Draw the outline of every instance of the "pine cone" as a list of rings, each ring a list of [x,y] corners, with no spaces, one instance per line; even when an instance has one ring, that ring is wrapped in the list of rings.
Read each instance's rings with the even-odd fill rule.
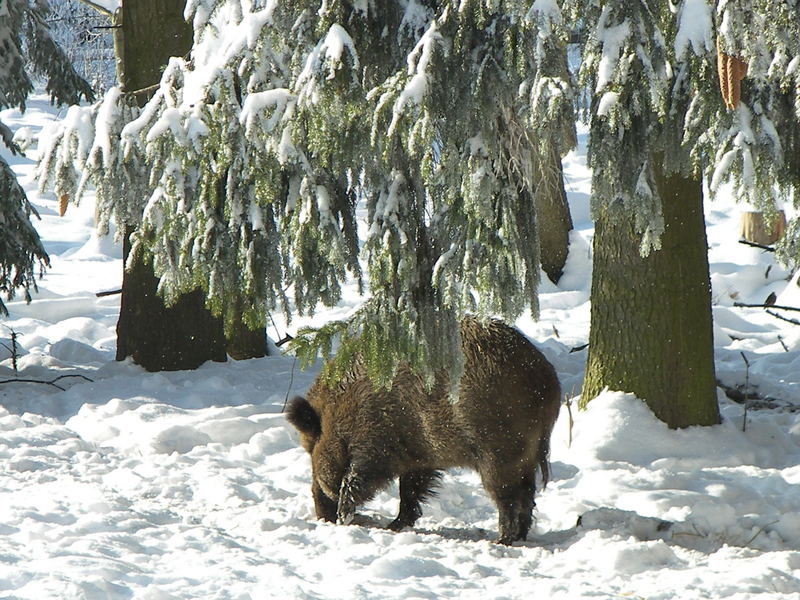
[[[747,65],[741,58],[726,54],[721,51],[719,39],[717,41],[717,62],[720,85],[720,89],[726,106],[729,110],[733,110],[738,106],[741,94],[741,80],[747,75]]]
[[[59,199],[59,214],[62,218],[65,215],[67,208],[69,200],[68,194],[62,194]]]

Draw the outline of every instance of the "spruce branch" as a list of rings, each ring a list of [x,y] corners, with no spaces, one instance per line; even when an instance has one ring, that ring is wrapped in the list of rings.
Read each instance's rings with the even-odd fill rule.
[[[22,154],[22,151],[18,144],[14,141],[13,137],[13,133],[10,128],[0,121],[0,137],[5,145],[11,152],[12,155]]]

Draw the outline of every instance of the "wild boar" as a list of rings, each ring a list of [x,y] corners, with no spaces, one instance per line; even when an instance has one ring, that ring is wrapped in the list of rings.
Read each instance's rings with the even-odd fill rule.
[[[537,467],[545,484],[549,476],[548,456],[550,436],[560,408],[560,388],[556,372],[546,358],[520,332],[500,321],[465,317],[460,324],[464,366],[455,401],[450,396],[447,374],[439,373],[431,390],[427,390],[421,377],[401,365],[389,390],[374,387],[358,357],[338,383],[329,387],[319,378],[311,385],[306,398],[296,396],[287,407],[286,418],[298,429],[303,447],[312,455],[312,493],[318,518],[347,524],[352,521],[357,507],[370,499],[382,488],[399,476],[400,509],[389,529],[400,530],[413,525],[422,514],[421,506],[445,468],[466,467],[476,470],[499,512],[499,543],[506,544],[525,539],[531,526]]]

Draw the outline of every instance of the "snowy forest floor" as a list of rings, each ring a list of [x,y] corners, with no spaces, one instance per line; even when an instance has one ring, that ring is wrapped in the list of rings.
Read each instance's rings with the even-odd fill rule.
[[[120,246],[93,234],[93,208],[89,201],[59,217],[55,198],[36,194],[31,160],[7,156],[43,218],[35,224],[53,261],[32,303],[9,302],[10,317],[0,323],[0,338],[8,346],[13,328],[23,352],[16,375],[8,352],[0,347],[0,380],[19,378],[49,380],[62,375],[83,375],[57,381],[65,390],[43,384],[7,383],[0,385],[0,598],[130,599],[397,598],[679,598],[800,599],[800,328],[760,310],[734,307],[734,302],[761,303],[774,291],[778,304],[800,306],[800,289],[769,253],[738,244],[738,208],[725,198],[706,204],[713,291],[717,377],[729,389],[744,385],[749,360],[749,392],[770,399],[749,412],[746,430],[742,432],[743,406],[718,393],[725,422],[717,427],[669,431],[636,398],[607,391],[584,412],[563,409],[553,437],[553,481],[537,498],[536,526],[527,542],[508,547],[496,545],[496,514],[475,473],[458,469],[448,474],[415,528],[396,534],[383,529],[398,509],[396,485],[362,509],[354,527],[317,523],[309,491],[310,462],[280,412],[287,395],[305,392],[316,371],[297,372],[290,356],[206,365],[195,371],[152,374],[114,358],[118,296],[97,298],[94,293],[119,287],[121,278]],[[585,361],[588,335],[592,224],[589,215],[590,175],[585,165],[585,136],[580,147],[563,161],[575,228],[566,273],[559,285],[542,284],[540,321],[522,317],[516,325],[540,346],[556,367],[565,393],[578,395]],[[349,288],[341,305],[308,319],[279,320],[272,336],[349,313],[361,299]],[[36,97],[24,116],[5,110],[3,120],[12,127],[27,124],[34,132],[54,114],[44,98]]]

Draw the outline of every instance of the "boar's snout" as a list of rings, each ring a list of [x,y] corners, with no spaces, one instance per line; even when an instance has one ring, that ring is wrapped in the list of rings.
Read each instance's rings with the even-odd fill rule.
[[[337,516],[337,503],[328,497],[323,491],[316,479],[312,483],[312,495],[314,502],[317,518],[330,522],[336,522]]]
[[[312,468],[312,494],[318,519],[332,522],[351,520],[350,512],[354,513],[355,507],[350,510],[347,498],[343,507],[340,489],[343,477],[343,467],[346,463],[346,457],[341,441],[330,430],[323,435],[322,417],[307,399],[297,396],[291,400],[286,409],[286,418],[300,433],[301,443],[311,456]]]

